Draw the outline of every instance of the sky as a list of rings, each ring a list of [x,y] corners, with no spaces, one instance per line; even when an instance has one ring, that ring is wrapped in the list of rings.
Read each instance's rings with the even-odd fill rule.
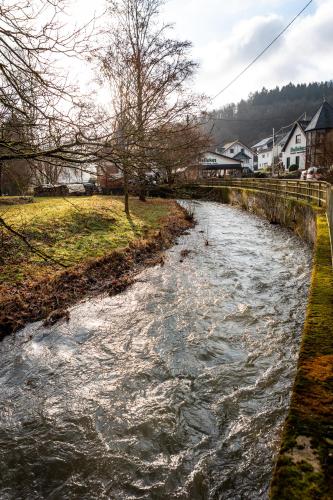
[[[199,64],[199,69],[193,84],[194,90],[198,93],[213,97],[233,79],[247,64],[251,62],[306,4],[306,0],[167,0],[161,13],[163,21],[174,24],[173,31],[176,38],[191,41],[193,45],[192,56]],[[290,82],[297,83],[328,80],[333,79],[333,0],[314,0],[312,4],[271,49],[242,77],[225,92],[210,103],[209,107],[215,109],[231,102],[237,102],[254,91],[283,85]],[[96,0],[92,3],[77,0],[74,5],[78,16],[89,16],[92,8],[97,9],[102,8],[103,0]]]

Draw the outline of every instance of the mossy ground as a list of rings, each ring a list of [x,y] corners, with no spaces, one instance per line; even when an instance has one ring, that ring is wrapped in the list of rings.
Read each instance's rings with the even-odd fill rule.
[[[144,235],[150,230],[160,227],[162,219],[170,212],[170,202],[162,200],[148,200],[145,204],[133,198],[130,203],[131,211],[131,218],[126,216],[122,199],[100,196],[92,197],[46,198],[38,198],[32,203],[23,205],[5,206],[0,206],[0,216],[17,231],[23,234],[32,245],[66,266],[72,266],[90,259],[99,258],[115,249],[124,248],[132,241]],[[0,260],[0,288],[52,275],[56,267],[51,262],[47,262],[29,250],[23,241],[1,227],[0,240],[1,251]]]

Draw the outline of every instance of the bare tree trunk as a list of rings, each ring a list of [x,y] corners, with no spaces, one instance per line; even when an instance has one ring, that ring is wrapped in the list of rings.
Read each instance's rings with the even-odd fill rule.
[[[124,186],[124,196],[125,212],[127,216],[130,216],[129,203],[129,199],[128,180],[128,173],[127,164],[124,168],[123,174]]]
[[[145,184],[140,182],[139,193],[139,200],[143,202],[146,202],[146,188]],[[141,182],[141,179],[140,180]]]
[[[0,161],[0,196],[3,196],[3,162]]]

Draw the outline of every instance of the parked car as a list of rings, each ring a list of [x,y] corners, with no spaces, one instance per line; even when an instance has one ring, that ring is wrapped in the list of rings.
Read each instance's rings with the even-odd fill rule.
[[[310,167],[309,169],[301,171],[301,175],[300,179],[309,181],[310,180],[319,180],[321,177],[321,173],[319,169],[315,167]]]

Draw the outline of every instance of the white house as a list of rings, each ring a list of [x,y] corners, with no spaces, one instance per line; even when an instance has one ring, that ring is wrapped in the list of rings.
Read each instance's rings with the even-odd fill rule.
[[[304,170],[306,167],[306,145],[307,147],[306,138],[306,129],[310,121],[304,120],[296,122],[290,132],[282,150],[282,159],[285,169],[288,170],[291,165],[297,165],[299,170]]]
[[[239,140],[234,141],[226,144],[224,144],[222,148],[217,148],[216,152],[218,153],[242,162],[244,167],[248,167],[249,169],[254,170],[254,155],[253,151],[249,147],[245,145]]]
[[[273,162],[273,137],[267,137],[256,144],[251,148],[257,153],[258,157],[258,169],[261,170],[272,166]]]
[[[83,165],[76,168],[72,167],[64,167],[61,172],[58,178],[58,184],[87,183],[93,181],[91,180],[96,180],[97,176],[97,169],[96,165],[92,164]]]
[[[200,167],[200,176],[205,178],[212,177],[242,176],[241,175],[244,167],[241,161],[219,153],[213,152],[206,152],[201,156],[199,161]]]

